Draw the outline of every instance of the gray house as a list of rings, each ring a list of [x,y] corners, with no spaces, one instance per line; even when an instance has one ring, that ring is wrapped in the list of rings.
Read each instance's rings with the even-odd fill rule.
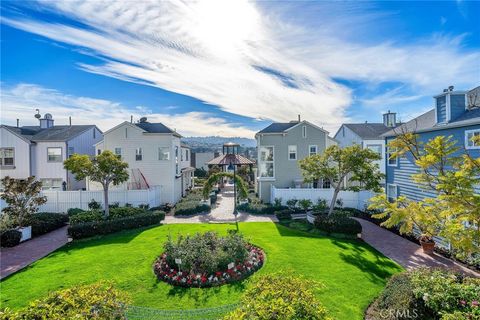
[[[265,203],[269,203],[274,199],[271,199],[271,187],[282,188],[298,188],[309,187],[317,188],[330,187],[328,182],[321,182],[313,184],[304,184],[301,171],[298,165],[298,161],[308,156],[321,153],[329,146],[337,142],[329,136],[327,131],[307,121],[294,121],[286,123],[273,123],[256,134],[258,153],[258,172],[257,177],[259,198]]]

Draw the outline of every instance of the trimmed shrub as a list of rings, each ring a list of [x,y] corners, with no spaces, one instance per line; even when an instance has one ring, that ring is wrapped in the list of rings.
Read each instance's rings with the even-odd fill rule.
[[[71,208],[67,210],[67,214],[68,216],[72,216],[77,214],[85,212],[85,210],[78,208]]]
[[[126,319],[126,310],[129,299],[126,294],[115,289],[112,284],[105,282],[101,282],[91,285],[78,286],[53,292],[46,297],[32,302],[26,307],[17,311],[12,311],[8,309],[0,312],[0,318],[12,320],[37,319],[86,319],[109,320],[121,320]]]
[[[315,219],[314,224],[316,228],[327,233],[338,233],[342,234],[355,235],[361,233],[362,229],[361,224],[357,221],[353,219],[346,217],[331,215],[333,216],[318,215]]]
[[[0,243],[2,247],[13,247],[19,244],[20,242],[21,236],[21,232],[17,230],[11,229],[5,231],[1,233],[0,239]]]
[[[279,207],[266,204],[259,203],[255,203],[251,202],[253,203],[244,203],[237,206],[238,211],[246,212],[252,214],[275,214],[275,212],[286,208],[285,206],[279,206]]]
[[[74,225],[75,224],[83,223],[88,222],[99,221],[103,219],[103,213],[97,210],[90,210],[92,211],[87,211],[76,214],[72,216],[70,216],[70,224]]]
[[[66,214],[42,212],[43,213],[38,213],[33,215],[31,220],[32,232],[32,236],[35,237],[52,231],[64,226],[68,222],[69,218]]]
[[[293,217],[291,217],[291,213],[290,209],[280,209],[282,210],[275,211],[275,213],[276,217],[280,220],[289,220]]]
[[[182,201],[178,203],[175,207],[175,215],[191,215],[210,212],[211,208],[208,204],[201,203],[198,201],[194,200],[195,201]]]
[[[117,208],[113,208],[109,211],[109,215],[108,219],[111,219],[109,220],[125,217],[132,216],[144,213],[146,212],[146,209],[138,207],[139,208],[133,207],[119,207]]]
[[[155,211],[153,212],[147,212],[133,216],[125,217],[112,220],[104,220],[80,223],[72,225],[68,228],[68,234],[74,239],[78,239],[117,232],[122,230],[131,229],[157,224],[165,218],[165,213],[161,211]]]
[[[225,320],[250,319],[314,319],[323,320],[330,319],[325,308],[316,297],[315,292],[321,288],[321,284],[317,282],[300,277],[285,273],[276,273],[262,276],[250,287],[246,290],[241,302],[240,307],[223,318]]]

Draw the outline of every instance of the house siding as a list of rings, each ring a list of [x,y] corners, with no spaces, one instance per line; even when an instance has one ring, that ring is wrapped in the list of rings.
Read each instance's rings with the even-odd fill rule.
[[[437,123],[443,123],[447,122],[447,97],[445,96],[441,96],[436,99],[436,107]]]
[[[9,176],[13,178],[25,178],[31,175],[31,168],[30,145],[28,142],[14,134],[8,130],[2,127],[0,130],[1,135],[0,141],[2,148],[14,148],[14,167],[1,167],[0,174],[1,178],[4,178],[5,176]]]
[[[33,161],[32,174],[36,176],[37,179],[62,179],[62,182],[67,180],[67,171],[64,169],[63,162],[66,158],[67,151],[65,142],[50,142],[38,142],[33,146],[32,150],[35,155]],[[57,148],[57,147],[62,149],[62,161],[54,162],[48,162],[47,160],[48,156],[47,152],[48,148]]]
[[[266,203],[270,202],[271,185],[273,185],[278,188],[294,188],[296,180],[303,180],[302,174],[298,164],[299,160],[303,159],[309,155],[309,145],[317,145],[317,152],[322,154],[325,149],[327,141],[327,133],[312,126],[307,123],[303,123],[283,133],[275,134],[258,134],[257,139],[258,152],[261,146],[274,146],[274,179],[258,177],[259,198]],[[297,145],[297,160],[288,160],[288,145]],[[303,126],[307,126],[307,137],[303,139]],[[260,152],[257,158],[260,159]]]
[[[415,201],[419,201],[427,197],[436,197],[435,193],[429,190],[425,190],[413,181],[412,176],[414,174],[419,173],[419,169],[416,165],[412,156],[408,155],[398,159],[398,166],[392,166],[386,165],[386,171],[387,175],[386,180],[387,184],[393,184],[397,185],[397,194],[405,196],[411,200]],[[480,129],[480,125],[473,125],[471,126],[432,131],[419,134],[419,140],[425,143],[429,140],[437,136],[452,136],[453,140],[457,141],[457,146],[463,149],[465,145],[465,130]],[[467,152],[474,157],[480,157],[480,149],[468,149]],[[388,142],[394,139],[394,137],[389,137],[385,140]],[[480,192],[480,185],[477,190]]]

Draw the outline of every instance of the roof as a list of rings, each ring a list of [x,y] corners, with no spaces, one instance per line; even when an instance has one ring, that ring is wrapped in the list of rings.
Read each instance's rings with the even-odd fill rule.
[[[133,124],[149,133],[174,133],[176,132],[172,130],[166,126],[161,123],[160,123],[141,122]]]
[[[243,156],[239,155],[228,154],[226,155],[221,155],[211,160],[206,163],[208,165],[228,165],[231,163],[237,165],[253,165],[254,163],[255,162]]]
[[[383,134],[384,137],[391,136],[395,136],[403,132],[421,132],[432,131],[464,126],[474,124],[480,124],[480,108],[473,108],[475,109],[468,110],[456,118],[451,120],[448,124],[437,124],[436,119],[435,108],[413,119],[398,127]]]
[[[358,123],[354,124],[353,123],[349,124],[342,124],[347,127],[360,137],[365,140],[382,139],[381,135],[386,132],[392,129],[391,127],[387,127],[382,123]]]
[[[268,126],[257,133],[280,133],[285,131],[298,124],[298,122],[289,122],[287,123],[273,123]]]
[[[17,127],[4,125],[2,126],[15,134],[33,142],[48,141],[68,141],[86,131],[97,126],[94,125],[68,125],[54,126],[50,128],[41,128],[38,126],[29,126]]]

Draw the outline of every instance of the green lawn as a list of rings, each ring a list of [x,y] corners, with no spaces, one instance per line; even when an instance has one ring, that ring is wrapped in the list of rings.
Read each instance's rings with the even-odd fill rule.
[[[280,270],[289,270],[324,283],[325,289],[319,294],[319,298],[335,319],[362,319],[363,311],[379,293],[390,276],[395,273],[401,271],[401,267],[367,245],[357,241],[339,240],[317,236],[294,230],[272,223],[240,223],[240,229],[251,242],[263,248],[267,256],[265,265],[254,275],[241,283],[206,289],[178,289],[157,280],[152,270],[152,262],[162,251],[162,246],[168,234],[203,232],[209,230],[216,230],[222,234],[235,226],[226,224],[188,224],[164,225],[148,229],[132,230],[89,240],[75,242],[64,247],[1,282],[1,306],[16,308],[26,305],[29,301],[44,296],[48,291],[79,284],[91,283],[102,279],[113,280],[119,288],[129,292],[135,305],[152,307],[162,309],[188,309],[217,306],[237,302],[244,288],[259,275]]]

